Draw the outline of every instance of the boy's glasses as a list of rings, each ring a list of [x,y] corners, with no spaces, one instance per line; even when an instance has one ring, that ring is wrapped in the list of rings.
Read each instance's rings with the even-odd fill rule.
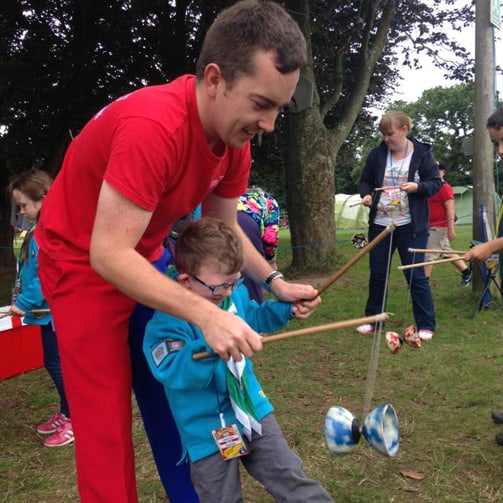
[[[206,283],[193,274],[190,274],[191,277],[203,286],[211,291],[213,296],[223,295],[223,293],[229,289],[233,291],[239,287],[243,283],[244,279],[241,275],[237,280],[232,283],[225,283],[218,285],[210,285]]]

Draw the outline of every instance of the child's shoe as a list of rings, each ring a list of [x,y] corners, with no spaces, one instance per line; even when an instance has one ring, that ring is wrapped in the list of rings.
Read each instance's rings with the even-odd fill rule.
[[[44,446],[49,447],[56,447],[63,446],[74,442],[74,435],[70,418],[66,418],[66,421],[58,428],[54,434],[47,438],[44,442]]]
[[[37,426],[36,430],[40,434],[50,434],[55,433],[59,426],[65,423],[67,420],[66,416],[60,412],[58,412],[50,418],[45,422]]]
[[[425,329],[421,329],[418,333],[419,338],[423,341],[431,341],[435,335],[433,331]]]
[[[467,269],[462,273],[461,285],[464,286],[470,286],[472,282],[472,274],[471,270]]]

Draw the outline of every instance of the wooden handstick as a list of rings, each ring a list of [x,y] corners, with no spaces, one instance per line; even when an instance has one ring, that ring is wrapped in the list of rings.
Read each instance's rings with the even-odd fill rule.
[[[361,201],[359,202],[357,202],[349,205],[349,208],[352,208],[363,204],[363,202]]]
[[[396,225],[395,223],[391,223],[379,234],[363,248],[353,257],[323,285],[318,291],[318,295],[320,295],[325,291],[338,279],[357,262],[389,234],[394,231]]]
[[[389,313],[379,313],[381,314],[354,319],[341,321],[328,324],[290,331],[270,336],[264,337],[263,344],[285,339],[307,335],[315,334],[364,324],[369,323],[375,323],[389,319]],[[196,360],[202,359],[213,356],[218,356],[218,353],[204,352],[203,352],[193,354],[193,359]]]
[[[50,313],[50,309],[34,309],[30,311],[28,311],[36,315],[40,315]]]
[[[450,257],[452,258],[441,259],[412,264],[405,265],[399,266],[398,267],[399,270],[405,270],[422,267],[426,265],[433,265],[443,263],[453,262],[464,259],[462,259],[458,257]]]
[[[445,250],[439,249],[423,249],[409,248],[408,251],[414,253],[414,252],[423,253],[421,252],[428,253],[439,253],[448,255],[449,254],[454,254],[463,255],[467,253],[466,251]]]
[[[384,186],[382,187],[375,188],[372,190],[377,191],[379,191],[395,189],[399,189],[401,190],[400,186]]]
[[[50,313],[50,309],[33,309],[26,312],[32,313],[36,315],[40,315],[48,313]],[[3,318],[11,315],[10,311],[0,311],[0,318]]]

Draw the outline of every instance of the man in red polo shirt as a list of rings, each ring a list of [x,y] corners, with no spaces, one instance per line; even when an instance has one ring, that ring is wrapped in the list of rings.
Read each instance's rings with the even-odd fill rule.
[[[255,281],[264,282],[279,299],[292,301],[306,299],[299,308],[301,317],[307,317],[320,301],[313,286],[287,283],[256,251],[243,234],[236,221],[237,200],[247,187],[250,165],[250,140],[260,132],[272,132],[279,112],[292,99],[302,66],[307,62],[305,40],[297,24],[278,3],[244,0],[223,11],[208,31],[196,67],[196,76],[185,75],[166,85],[147,87],[118,99],[94,116],[70,145],[62,168],[45,200],[36,235],[40,246],[40,278],[55,321],[75,434],[76,462],[81,502],[137,502],[131,429],[131,387],[132,383],[162,480],[172,503],[197,501],[190,480],[187,463],[181,462],[178,437],[162,388],[150,375],[141,348],[145,324],[153,308],[177,316],[199,327],[210,345],[223,359],[251,356],[262,348],[261,338],[244,321],[182,287],[162,273],[170,257],[161,245],[173,222],[202,204],[202,214],[223,220],[243,239],[246,261],[245,270]]]

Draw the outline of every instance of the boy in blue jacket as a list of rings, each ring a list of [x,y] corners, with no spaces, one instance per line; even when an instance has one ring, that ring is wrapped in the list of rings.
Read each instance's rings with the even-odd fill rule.
[[[197,360],[192,359],[195,353],[211,351],[198,327],[158,310],[147,326],[144,342],[144,351],[154,377],[163,384],[181,439],[184,451],[180,457],[190,459],[191,478],[201,503],[226,503],[242,501],[239,471],[239,460],[251,476],[258,480],[277,501],[302,502],[329,502],[333,501],[324,488],[305,474],[300,458],[290,449],[273,414],[273,408],[255,376],[252,361],[244,356],[239,363],[231,359],[227,362],[215,356]],[[260,306],[250,299],[242,281],[241,271],[244,260],[241,242],[227,225],[217,219],[206,217],[188,224],[177,239],[175,258],[178,283],[242,318],[257,332],[264,333],[275,331],[285,326],[296,313],[295,304],[268,300]]]

